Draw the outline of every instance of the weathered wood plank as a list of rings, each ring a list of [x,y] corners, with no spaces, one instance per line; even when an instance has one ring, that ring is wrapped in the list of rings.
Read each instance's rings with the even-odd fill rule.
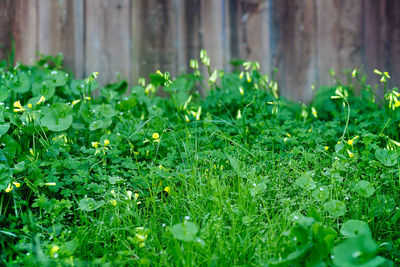
[[[123,78],[130,78],[131,69],[130,28],[130,0],[117,0],[113,1],[103,0],[87,0],[85,9],[86,13],[85,48],[85,75],[95,71],[99,72],[99,82],[103,84],[116,81],[116,76],[119,72]]]
[[[38,3],[38,48],[40,53],[45,54],[54,54],[62,52],[65,58],[65,64],[70,70],[74,72],[77,77],[84,77],[84,72],[83,43],[84,43],[83,28],[83,0],[72,0],[74,1],[62,0],[57,1],[49,0],[40,0]]]
[[[37,0],[15,0],[15,8],[13,20],[12,34],[15,40],[15,51],[16,61],[19,61],[25,64],[32,64],[36,58],[36,53],[38,49],[38,34],[37,30],[38,26],[37,9]]]
[[[376,68],[383,71],[387,71],[391,74],[392,78],[389,83],[393,86],[398,86],[400,81],[400,2],[398,1],[384,0],[380,1],[364,0],[364,41],[365,61],[366,71],[368,75],[368,82],[375,84],[379,84],[379,78],[372,71]]]
[[[156,70],[169,71],[174,77],[177,72],[177,64],[178,58],[177,53],[181,53],[184,51],[177,51],[179,44],[179,39],[177,36],[178,27],[176,25],[176,6],[173,0],[149,0],[147,1],[134,1],[132,7],[132,30],[133,52],[133,80],[137,81],[138,77],[147,77],[149,73],[155,72]]]
[[[11,33],[12,29],[13,15],[15,12],[15,1],[11,0],[2,0],[4,1],[0,1],[0,60],[8,58],[7,57],[7,52],[10,51],[11,47],[12,40]]]
[[[271,0],[272,15],[272,26],[275,32],[272,35],[272,66],[278,68],[278,80],[280,83],[280,89],[283,95],[295,100],[306,101],[311,100],[312,94],[311,85],[316,81],[316,34],[315,32],[316,18],[315,14],[316,10],[315,2],[311,0],[282,1],[276,0]]]
[[[330,79],[328,71],[332,69],[342,78],[341,72],[345,69],[352,69],[356,67],[360,67],[362,63],[362,31],[363,27],[362,22],[362,0],[349,1],[343,0],[329,0],[327,1],[317,1],[317,53],[318,63],[317,61],[318,85],[325,85],[329,83]]]

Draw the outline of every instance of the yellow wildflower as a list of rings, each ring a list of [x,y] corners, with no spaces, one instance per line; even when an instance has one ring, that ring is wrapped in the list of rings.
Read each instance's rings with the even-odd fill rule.
[[[117,201],[115,199],[112,199],[111,201],[110,199],[110,203],[114,206],[118,205],[117,204]]]
[[[196,113],[196,120],[198,121],[200,119],[201,111],[202,110],[201,105]]]
[[[237,115],[237,119],[241,119],[242,117],[240,109],[239,108]]]
[[[86,100],[91,100],[91,97],[85,97]]]
[[[18,182],[14,182],[12,183],[16,186],[15,187],[19,188],[21,184]]]
[[[52,254],[56,253],[59,249],[60,248],[56,245],[52,247],[50,251],[51,255]]]
[[[244,90],[242,86],[239,86],[239,91],[241,95],[244,95]]]
[[[99,148],[97,147],[101,144],[98,142],[91,142],[92,147],[97,148]]]
[[[169,195],[171,191],[171,190],[169,186],[168,186],[164,188],[164,191],[168,193]]]
[[[351,151],[347,150],[349,156],[351,159],[354,155]]]
[[[72,106],[74,106],[80,102],[81,100],[82,99],[78,99],[73,101],[72,102]]]
[[[330,149],[328,148],[330,147],[326,146],[324,147],[325,151],[328,151]]]
[[[104,145],[107,146],[110,144],[110,141],[107,139],[104,140]]]
[[[316,118],[318,118],[317,112],[315,108],[313,106],[311,110],[312,110],[312,115]]]
[[[188,116],[186,114],[185,116],[185,120],[186,122],[190,122],[190,120]]]
[[[35,104],[38,105],[44,102],[45,101],[45,97],[43,96],[41,96],[41,99],[40,97],[39,101]]]
[[[32,104],[30,103],[28,103],[28,107],[32,109]]]
[[[158,133],[153,133],[152,138],[155,139],[159,139],[160,137]]]
[[[15,101],[13,105],[15,108],[13,111],[15,112],[19,112],[27,110],[23,108],[19,100],[17,101]]]
[[[10,183],[7,188],[5,190],[6,193],[9,193],[13,188],[13,187]]]
[[[289,137],[290,139],[291,135],[290,133],[286,133],[287,137]]]
[[[47,186],[54,186],[57,184],[54,182],[49,182],[44,184]]]

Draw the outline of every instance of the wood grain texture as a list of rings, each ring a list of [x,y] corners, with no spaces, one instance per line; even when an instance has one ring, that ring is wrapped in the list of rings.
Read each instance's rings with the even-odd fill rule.
[[[139,77],[146,77],[149,73],[153,73],[157,70],[165,71],[169,71],[172,75],[176,75],[177,71],[177,64],[178,58],[177,53],[182,53],[185,51],[177,51],[179,46],[175,43],[178,37],[176,24],[177,16],[175,6],[176,2],[172,0],[156,0],[140,1],[133,1],[132,10],[132,24],[133,58],[133,72],[134,82]]]
[[[344,69],[353,69],[356,67],[361,67],[363,54],[362,47],[362,0],[349,1],[343,0],[335,0],[333,1],[317,1],[317,53],[318,60],[317,65],[318,79],[317,81],[319,85],[327,85],[331,80],[328,73],[329,69],[333,69],[341,79],[345,77],[341,74]]]
[[[316,80],[316,31],[315,27],[316,23],[316,18],[315,14],[316,10],[315,2],[311,0],[306,0],[284,1],[274,0],[271,2],[272,8],[272,26],[275,32],[273,42],[273,51],[272,66],[278,69],[278,80],[280,83],[280,90],[284,96],[301,101],[308,101],[312,96],[311,86]]]
[[[131,61],[130,56],[131,52],[130,47],[131,38],[130,27],[130,0],[116,0],[112,1],[104,0],[87,0],[85,8],[86,15],[85,20],[86,25],[85,32],[85,74],[86,76],[92,72],[99,72],[99,83],[104,84],[109,83],[117,80],[116,76],[120,73],[122,78],[130,79],[131,75]]]
[[[38,19],[37,0],[15,0],[15,8],[13,20],[12,30],[13,36],[15,40],[15,52],[16,60],[26,64],[31,64],[35,61],[37,57],[36,53],[38,49]]]
[[[51,54],[64,53],[65,65],[70,71],[74,72],[76,76],[80,78],[84,77],[84,68],[83,47],[84,43],[83,28],[83,0],[61,0],[57,1],[49,0],[42,0],[37,1],[38,7],[38,49],[41,54]]]
[[[0,2],[0,60],[8,58],[7,57],[7,52],[11,49],[12,43],[12,34],[13,16],[15,12],[15,1],[11,0],[3,0],[1,1]]]

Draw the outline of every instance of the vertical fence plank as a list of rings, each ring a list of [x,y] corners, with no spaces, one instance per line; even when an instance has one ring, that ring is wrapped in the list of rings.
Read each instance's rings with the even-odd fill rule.
[[[11,0],[4,0],[0,2],[0,56],[0,60],[8,58],[7,57],[7,53],[11,47],[11,33],[10,29],[12,29],[13,15],[15,11],[15,1]]]
[[[223,10],[222,1],[204,0],[201,6],[201,22],[200,31],[202,36],[202,40],[201,49],[205,49],[207,51],[210,58],[211,68],[214,69],[223,69],[226,64],[224,61],[224,53],[223,48],[224,40],[225,36],[223,30],[223,18],[222,14]],[[198,53],[195,58],[199,57]]]
[[[183,51],[177,51],[178,46],[177,43],[176,10],[175,4],[173,0],[149,0],[147,1],[134,1],[132,7],[132,29],[133,51],[133,78],[135,82],[138,77],[147,77],[149,73],[155,72],[158,69],[162,71],[169,71],[173,77],[177,72],[177,53],[183,53]]]
[[[318,62],[317,66],[318,76],[318,85],[329,84],[329,75],[328,70],[333,69],[342,78],[341,71],[345,69],[350,69],[356,67],[360,67],[362,63],[362,0],[349,1],[343,0],[328,0],[326,1],[317,1],[317,44]]]
[[[274,30],[272,42],[273,52],[272,62],[274,67],[278,68],[278,80],[280,83],[280,88],[284,96],[302,101],[308,101],[312,96],[311,85],[316,81],[316,51],[315,46],[316,36],[315,32],[316,18],[315,14],[316,10],[315,2],[311,0],[282,1],[276,0],[271,0],[272,15],[272,26]]]
[[[62,0],[57,1],[49,0],[40,0],[38,3],[38,46],[39,52],[43,54],[54,54],[62,52],[64,55],[65,61],[65,65],[79,77],[83,76],[84,65],[83,50],[83,0],[72,0],[74,1]]]
[[[400,5],[399,1],[394,1],[386,0],[380,1],[364,0],[364,34],[365,56],[364,60],[368,77],[368,82],[372,84],[379,84],[379,79],[377,75],[373,74],[373,70],[376,68],[382,71],[387,71],[391,73],[392,78],[389,83],[393,86],[398,86],[400,81],[400,12]]]
[[[129,0],[117,0],[113,1],[103,0],[87,0],[85,9],[86,13],[85,46],[85,59],[86,75],[95,71],[99,72],[99,83],[104,84],[116,81],[116,76],[119,72],[123,78],[130,78],[130,67],[131,63],[130,56],[130,4]]]
[[[38,35],[37,28],[38,24],[37,11],[37,0],[15,0],[15,9],[13,21],[12,33],[15,40],[15,52],[16,60],[21,62],[25,64],[32,64],[36,58],[36,53],[38,49]]]

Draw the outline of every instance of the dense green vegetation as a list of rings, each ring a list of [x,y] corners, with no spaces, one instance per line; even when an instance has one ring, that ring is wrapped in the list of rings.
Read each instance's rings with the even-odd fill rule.
[[[348,81],[342,82],[331,74],[336,86],[319,88],[311,105],[293,103],[279,97],[278,85],[274,78],[259,73],[259,65],[254,62],[235,62],[235,72],[211,71],[207,54],[202,50],[200,67],[208,70],[210,78],[206,81],[200,74],[198,61],[192,60],[193,73],[171,78],[168,73],[159,72],[139,80],[139,85],[129,89],[125,80],[98,89],[96,72],[84,80],[73,79],[73,74],[62,71],[62,56],[42,57],[33,67],[3,63],[0,72],[0,265],[65,266],[122,266],[126,265],[179,266],[388,266],[400,263],[400,176],[399,151],[400,93],[389,87],[389,74],[378,71],[386,96],[379,98],[371,87],[365,84],[365,76],[357,69],[348,74]],[[209,87],[209,94],[202,98],[196,90]],[[158,90],[166,92],[169,97],[158,97]]]

